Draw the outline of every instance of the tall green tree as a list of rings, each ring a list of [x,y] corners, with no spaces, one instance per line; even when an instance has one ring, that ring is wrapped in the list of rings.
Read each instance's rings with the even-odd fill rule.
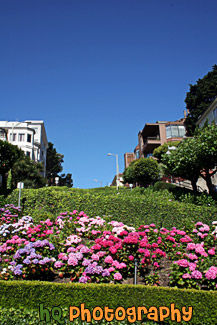
[[[195,145],[195,141],[193,138],[189,138],[182,141],[176,150],[171,150],[169,154],[164,154],[162,157],[162,163],[166,166],[165,170],[165,174],[170,175],[177,177],[181,177],[190,181],[194,192],[197,192],[197,182],[200,175],[200,168],[197,161],[197,154]]]
[[[66,174],[61,174],[59,180],[59,186],[66,186],[70,188],[73,187],[73,183],[72,174],[68,173],[65,175]]]
[[[7,174],[14,164],[19,158],[24,157],[24,152],[16,146],[9,143],[10,142],[0,140],[0,174],[2,177],[2,184],[3,188],[6,188],[7,182]]]
[[[216,174],[217,170],[217,126],[213,123],[210,125],[205,126],[202,128],[197,130],[197,134],[193,138],[189,138],[180,143],[176,150],[171,151],[170,155],[164,155],[162,161],[167,166],[167,170],[174,176],[179,176],[187,179],[191,181],[194,191],[198,191],[196,185],[199,176],[205,180],[210,194],[212,194],[214,190],[214,187],[211,180],[211,177]]]
[[[61,186],[73,187],[73,183],[72,174],[68,173],[59,175],[59,173],[63,170],[62,163],[64,162],[63,157],[64,159],[64,155],[58,153],[54,147],[53,143],[49,142],[48,145],[46,160],[46,175],[47,181],[49,186],[52,186],[56,185],[55,181],[55,177],[59,177],[59,180],[58,185]]]
[[[42,163],[39,163],[32,161],[29,157],[25,156],[16,161],[13,166],[12,169],[12,184],[13,188],[16,188],[18,182],[24,182],[25,189],[26,188],[39,188],[45,186],[46,182],[46,180],[42,175],[43,167]]]
[[[56,149],[54,147],[53,143],[49,142],[48,141],[48,146],[46,160],[46,176],[48,183],[48,185],[55,185],[55,177],[57,177],[59,172],[60,173],[63,169],[62,164],[64,162],[63,157],[64,159],[64,155],[57,153]]]
[[[164,144],[160,146],[155,149],[154,148],[153,155],[156,159],[157,157],[159,164],[162,160],[162,156],[167,152],[169,147],[177,147],[180,143],[180,141],[171,141],[167,143],[164,143]]]
[[[214,65],[212,71],[208,72],[202,79],[198,79],[195,85],[190,84],[190,89],[187,93],[185,99],[186,107],[189,113],[185,121],[185,125],[188,136],[192,136],[194,132],[195,128],[195,124],[199,118],[210,105],[217,95],[217,65]]]

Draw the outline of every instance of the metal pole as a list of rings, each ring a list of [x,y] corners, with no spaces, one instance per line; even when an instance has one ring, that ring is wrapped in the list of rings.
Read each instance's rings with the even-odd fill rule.
[[[137,283],[137,267],[138,263],[137,265],[137,260],[135,257],[134,264],[135,262],[134,267],[134,285],[138,284]]]
[[[21,195],[21,184],[19,187],[19,196],[18,203],[18,207],[20,207],[20,203]]]
[[[117,174],[116,179],[117,191],[118,189],[118,178],[119,172],[118,159],[118,154],[116,154],[116,174]]]

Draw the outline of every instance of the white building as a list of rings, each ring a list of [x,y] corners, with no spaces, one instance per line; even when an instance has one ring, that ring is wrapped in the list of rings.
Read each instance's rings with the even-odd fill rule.
[[[22,122],[13,121],[7,122],[9,121],[0,121],[0,140],[4,140],[9,142],[14,145],[16,145],[25,152],[26,156],[29,156],[33,160],[37,162],[42,162],[44,167],[43,177],[45,176],[46,170],[46,156],[48,144],[46,133],[43,121],[39,120],[27,120]]]

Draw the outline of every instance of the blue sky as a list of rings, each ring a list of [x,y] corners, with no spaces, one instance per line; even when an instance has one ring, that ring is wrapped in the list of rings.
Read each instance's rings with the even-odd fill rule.
[[[101,180],[104,186],[111,182],[116,172],[115,157],[107,157],[108,152],[119,154],[120,171],[124,171],[124,153],[133,151],[138,142],[138,132],[145,124],[159,120],[174,120],[182,117],[185,106],[184,100],[190,84],[203,77],[217,62],[217,22],[216,18],[217,6],[216,0],[102,0],[14,0],[6,1],[0,0],[0,120],[16,120],[37,119],[44,120],[48,139],[53,142],[58,152],[64,155],[64,172],[72,173],[75,187],[88,188],[99,186],[93,179]]]

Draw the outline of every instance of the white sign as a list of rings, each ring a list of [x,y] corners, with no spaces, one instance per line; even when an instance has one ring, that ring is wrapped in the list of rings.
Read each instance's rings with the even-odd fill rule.
[[[24,187],[24,183],[20,182],[18,183],[17,184],[17,188],[19,189],[23,189]]]

